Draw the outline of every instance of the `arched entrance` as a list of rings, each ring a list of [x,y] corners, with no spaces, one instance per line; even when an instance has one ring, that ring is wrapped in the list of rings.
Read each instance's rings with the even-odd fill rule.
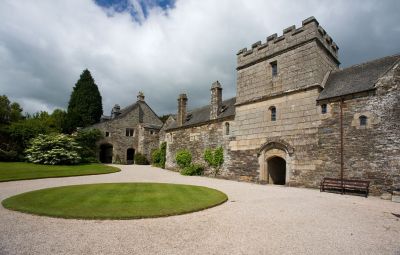
[[[128,150],[127,148],[127,164],[133,164],[134,162],[134,158],[135,150],[133,148],[129,148]]]
[[[260,168],[259,172],[260,174],[259,178],[260,182],[278,185],[290,185],[290,181],[292,165],[292,157],[294,154],[294,148],[289,144],[284,141],[280,140],[270,140],[261,146],[258,153],[258,157]]]
[[[113,146],[110,144],[102,144],[100,147],[100,162],[105,163],[112,163],[113,151]]]
[[[267,163],[269,176],[270,178],[269,182],[276,185],[285,185],[286,183],[286,162],[283,158],[279,157],[273,157],[269,159],[268,159]]]

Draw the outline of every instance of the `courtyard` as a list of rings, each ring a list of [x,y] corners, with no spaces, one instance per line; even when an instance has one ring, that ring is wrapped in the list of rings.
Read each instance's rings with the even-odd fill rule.
[[[0,200],[23,192],[52,187],[93,183],[148,182],[198,185],[217,189],[228,195],[228,201],[218,206],[201,211],[177,216],[147,219],[125,220],[85,220],[63,219],[31,215],[0,208],[0,254],[400,254],[400,219],[392,214],[400,214],[400,204],[382,200],[377,197],[366,198],[355,196],[321,193],[317,190],[269,185],[262,185],[195,176],[182,176],[177,173],[149,166],[128,165],[120,167],[122,171],[111,174],[5,182],[0,184]]]

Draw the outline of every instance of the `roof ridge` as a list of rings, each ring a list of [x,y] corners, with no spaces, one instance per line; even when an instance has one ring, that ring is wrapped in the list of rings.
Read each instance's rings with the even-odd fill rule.
[[[383,60],[388,58],[399,57],[400,59],[400,53],[397,53],[395,54],[383,57],[372,59],[365,62],[360,63],[352,65],[348,67],[343,68],[341,69],[333,70],[332,73],[334,73],[347,70],[353,68],[358,67],[369,64],[376,61]]]
[[[210,106],[212,104],[208,104],[203,106],[202,106],[192,109],[188,111],[188,114],[195,111],[203,109]],[[236,95],[235,97],[233,97],[223,100],[222,103],[223,103],[230,100],[236,99]]]

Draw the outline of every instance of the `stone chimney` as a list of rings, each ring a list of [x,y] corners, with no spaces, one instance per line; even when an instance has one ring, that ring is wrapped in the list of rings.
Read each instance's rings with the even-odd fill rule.
[[[144,101],[145,97],[143,92],[141,91],[140,90],[137,96],[137,101]]]
[[[178,100],[178,107],[177,122],[178,126],[182,126],[186,119],[186,115],[187,109],[186,110],[187,104],[187,99],[188,101],[186,94],[180,94]]]
[[[112,109],[111,114],[111,118],[113,118],[117,117],[120,113],[120,106],[117,104],[116,103]]]
[[[213,83],[211,89],[211,104],[210,115],[210,119],[216,119],[221,111],[222,105],[222,88],[220,83],[218,82],[220,81],[217,81]]]

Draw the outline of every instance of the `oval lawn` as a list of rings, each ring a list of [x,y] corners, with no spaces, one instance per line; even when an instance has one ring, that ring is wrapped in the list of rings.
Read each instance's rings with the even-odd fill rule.
[[[156,183],[104,183],[102,184],[94,184],[67,186],[38,190],[20,194],[6,199],[2,201],[2,205],[6,208],[17,211],[40,215],[65,218],[88,219],[127,219],[157,217],[167,216],[187,213],[197,211],[219,205],[227,200],[227,196],[223,193],[214,189],[199,186]]]

